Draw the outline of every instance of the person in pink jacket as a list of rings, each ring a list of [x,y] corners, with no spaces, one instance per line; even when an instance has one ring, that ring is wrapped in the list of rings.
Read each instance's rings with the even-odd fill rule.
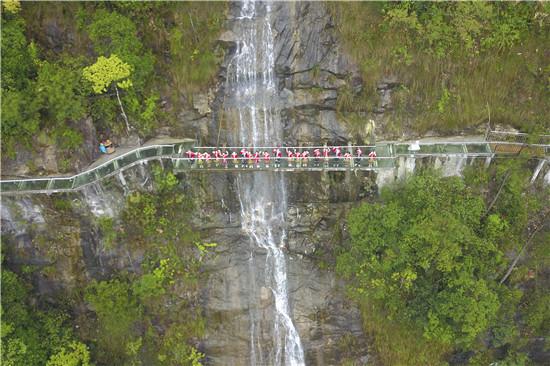
[[[238,155],[234,150],[231,154],[231,158],[232,157],[235,168],[239,167],[238,166]]]

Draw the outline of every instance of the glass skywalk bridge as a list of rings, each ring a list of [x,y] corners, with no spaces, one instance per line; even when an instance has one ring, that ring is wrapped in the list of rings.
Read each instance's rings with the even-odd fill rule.
[[[341,157],[337,158],[332,151],[335,146],[265,147],[248,148],[238,147],[196,147],[192,139],[174,143],[150,145],[137,148],[73,176],[64,177],[60,176],[0,180],[0,194],[50,193],[75,191],[137,165],[152,160],[171,160],[174,172],[193,171],[333,171],[363,170],[372,171],[396,168],[400,157],[443,157],[460,156],[468,158],[491,158],[497,155],[515,156],[519,150],[527,150],[534,155],[547,160],[550,155],[550,145],[532,144],[504,141],[446,142],[430,142],[408,143],[394,142],[380,143],[375,146],[339,146]],[[214,150],[236,152],[240,155],[235,159],[229,155],[224,158],[197,159],[185,157],[188,150],[214,155]],[[290,158],[286,156],[277,159],[273,155],[273,150],[278,148],[285,154],[286,149],[303,154],[306,150],[311,154],[306,158]],[[267,161],[261,154],[259,159],[243,158],[240,154],[241,149],[247,149],[253,152],[269,152],[271,156]],[[331,148],[331,154],[328,158],[316,158],[312,156],[314,149],[322,149]],[[372,151],[376,151],[376,158],[369,158],[368,154]],[[356,155],[357,147],[362,150],[361,158]],[[352,157],[345,158],[344,153],[350,153]]]

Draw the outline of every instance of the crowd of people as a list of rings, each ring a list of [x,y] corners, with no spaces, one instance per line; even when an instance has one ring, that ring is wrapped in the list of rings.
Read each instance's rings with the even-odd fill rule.
[[[213,166],[220,167],[251,168],[263,166],[268,167],[272,166],[276,168],[281,167],[282,161],[286,161],[286,167],[316,167],[327,166],[331,164],[338,166],[345,164],[350,167],[359,167],[364,159],[368,159],[368,166],[373,167],[377,167],[377,155],[374,149],[370,150],[367,154],[359,147],[356,147],[354,153],[351,153],[349,149],[345,147],[334,146],[336,147],[328,147],[309,149],[299,148],[301,149],[277,148],[266,150],[257,150],[244,148],[239,151],[234,151],[217,149],[196,151],[188,150],[185,154],[192,164],[196,163],[199,168]]]

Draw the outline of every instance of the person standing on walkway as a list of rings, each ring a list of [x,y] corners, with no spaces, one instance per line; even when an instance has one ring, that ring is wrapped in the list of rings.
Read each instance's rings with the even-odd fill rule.
[[[216,167],[220,166],[219,165],[219,160],[221,156],[221,152],[218,150],[214,150],[213,149],[212,154],[214,157],[214,159]]]
[[[324,150],[323,148],[324,163],[325,167],[328,167],[329,163],[330,150],[329,148],[325,146]]]
[[[197,152],[196,156],[197,158],[197,164],[199,168],[203,168],[203,154],[201,152]]]
[[[222,165],[225,167],[223,168],[227,168],[227,158],[229,154],[227,150],[225,150],[222,154],[221,152],[222,161]]]
[[[351,168],[353,163],[352,164],[353,159],[353,155],[351,153],[347,152],[343,155],[345,165],[346,165]]]
[[[307,150],[302,153],[302,166],[304,167],[308,167],[309,159],[308,161],[309,154],[309,150],[308,152]]]
[[[320,165],[321,152],[320,149],[316,148],[313,152],[314,160],[314,165],[315,167],[319,167]]]
[[[355,162],[355,166],[358,167],[361,165],[361,160],[363,152],[360,147],[357,147],[356,152],[357,159],[356,157]]]
[[[286,152],[288,159],[288,166],[291,167],[292,167],[294,154],[292,153],[294,152],[290,151],[287,147]]]
[[[375,150],[373,150],[369,153],[368,158],[369,156],[369,166],[372,167],[377,167],[377,160],[376,162],[377,155]]]
[[[339,146],[337,146],[333,148],[333,152],[335,153],[335,157],[334,161],[336,166],[340,166],[342,156],[341,149]]]
[[[277,168],[280,167],[281,163],[282,153],[280,149],[276,148],[277,149],[273,149],[273,152],[276,159],[275,161],[275,165]]]

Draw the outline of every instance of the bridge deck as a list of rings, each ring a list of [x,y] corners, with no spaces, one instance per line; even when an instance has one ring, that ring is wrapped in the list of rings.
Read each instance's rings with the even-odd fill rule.
[[[338,171],[361,170],[372,171],[395,168],[397,158],[405,156],[421,157],[446,157],[450,156],[475,157],[491,157],[497,154],[507,155],[516,154],[521,150],[543,157],[550,155],[550,145],[541,145],[504,141],[448,141],[411,143],[395,142],[382,143],[372,146],[340,146],[342,153],[348,152],[354,155],[358,147],[363,151],[363,156],[359,158],[355,156],[350,159],[332,157],[316,159],[311,157],[314,148],[322,149],[327,146],[309,147],[282,147],[297,152],[310,151],[310,157],[298,160],[286,157],[267,160],[261,159],[257,160],[240,158],[234,159],[228,157],[225,161],[221,159],[200,160],[185,158],[185,151],[191,149],[198,152],[210,153],[220,148],[208,147],[195,147],[193,140],[171,140],[153,140],[141,147],[127,151],[121,150],[117,154],[104,156],[101,160],[95,162],[85,171],[70,177],[60,176],[5,180],[0,180],[0,193],[7,194],[48,193],[74,191],[116,174],[135,165],[151,160],[170,160],[175,171],[273,171],[277,172],[328,171]],[[219,149],[239,152],[241,147],[224,147]],[[254,151],[271,151],[272,147],[257,147]],[[377,159],[372,159],[367,156],[370,151],[376,151]]]

